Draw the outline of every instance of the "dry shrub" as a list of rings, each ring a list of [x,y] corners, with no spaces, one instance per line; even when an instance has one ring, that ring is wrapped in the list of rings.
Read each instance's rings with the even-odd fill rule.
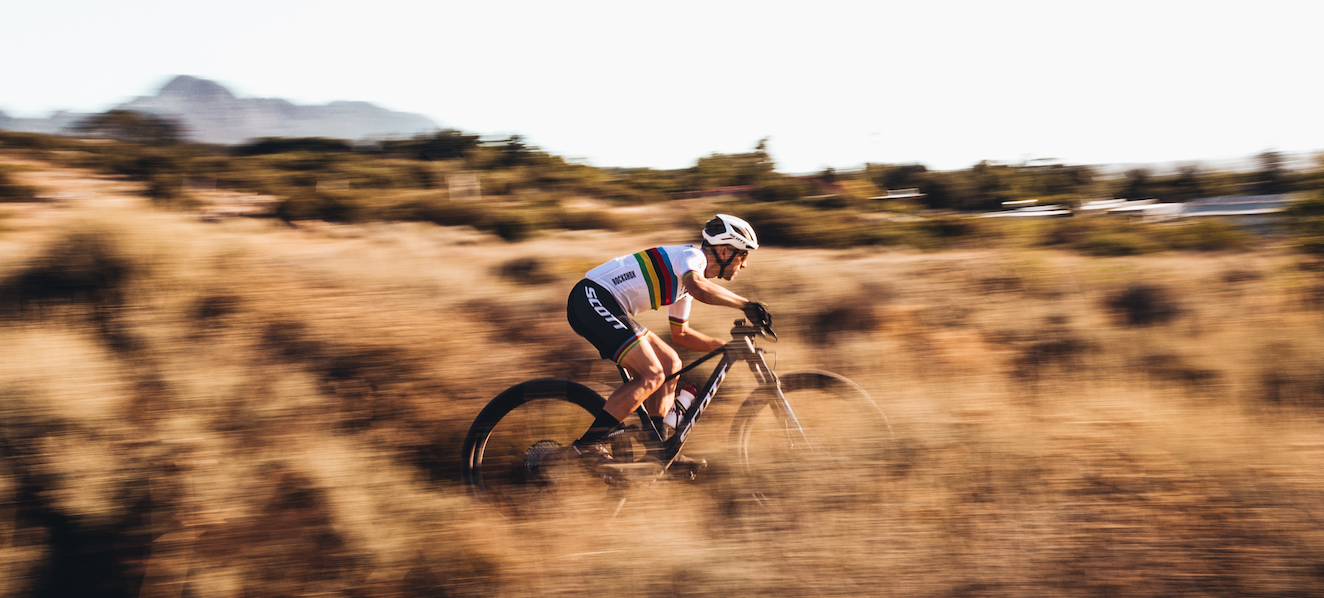
[[[1257,381],[1259,398],[1270,405],[1314,409],[1324,408],[1324,372],[1319,367],[1319,355],[1296,344],[1288,342],[1276,342],[1260,351],[1261,358]]]
[[[104,307],[118,306],[124,302],[128,283],[137,268],[135,263],[121,252],[114,237],[103,231],[81,231],[72,233],[54,242],[24,268],[0,282],[0,301],[21,309],[29,305],[41,306],[51,304],[85,302]]]
[[[1254,270],[1235,268],[1225,271],[1220,278],[1224,283],[1231,284],[1235,284],[1247,282],[1255,282],[1264,279],[1263,274]]]
[[[1139,365],[1142,369],[1158,380],[1174,383],[1192,389],[1204,389],[1218,382],[1224,375],[1217,370],[1192,366],[1185,357],[1167,352],[1145,356]]]
[[[1106,300],[1106,305],[1114,314],[1119,323],[1126,326],[1141,327],[1165,324],[1173,320],[1183,312],[1181,307],[1167,288],[1155,284],[1135,283],[1109,296]]]
[[[883,318],[878,309],[892,299],[891,293],[887,289],[880,287],[871,287],[860,290],[853,294],[817,305],[806,321],[806,331],[811,341],[818,345],[828,345],[838,343],[845,335],[856,334],[868,334],[877,329],[883,324]]]
[[[557,279],[552,272],[552,267],[550,263],[536,256],[529,256],[505,261],[496,268],[496,274],[500,277],[516,284],[529,285],[541,285],[553,282]]]
[[[241,312],[242,308],[242,299],[236,295],[230,294],[216,294],[203,297],[197,301],[193,317],[201,324],[207,324]]]
[[[882,322],[873,305],[857,303],[842,303],[822,309],[811,317],[809,330],[811,338],[818,344],[828,344],[836,342],[842,335],[853,333],[866,333],[876,328]]]
[[[531,216],[515,210],[508,210],[499,214],[493,215],[484,223],[495,234],[505,240],[511,242],[523,241],[532,238],[538,231],[539,223]]]
[[[1303,309],[1310,310],[1324,310],[1324,284],[1315,284],[1299,290],[1299,303]]]
[[[988,294],[1007,293],[1014,293],[1022,291],[1025,287],[1025,283],[1020,277],[1004,275],[993,275],[980,278],[977,282],[979,287],[983,292]]]
[[[26,589],[2,595],[60,596],[75,595],[135,596],[151,541],[150,517],[153,506],[149,479],[160,462],[161,452],[126,449],[134,439],[122,433],[122,412],[108,404],[89,411],[103,417],[92,419],[85,413],[69,412],[71,393],[44,388],[35,380],[0,394],[4,414],[0,429],[0,457],[5,463],[0,474],[8,478],[0,486],[0,510],[11,527],[0,547],[0,558],[7,568],[27,562],[29,569],[16,571],[9,583],[0,583],[0,589]],[[80,363],[72,363],[65,370],[67,384],[78,384],[107,370],[95,367],[104,356],[86,346]],[[6,386],[16,383],[13,371],[4,374]],[[54,349],[25,343],[29,352]],[[29,557],[40,557],[40,566]]]
[[[421,379],[417,369],[418,359],[399,347],[386,345],[344,344],[319,340],[309,330],[307,325],[297,320],[279,319],[266,324],[261,340],[272,357],[300,366],[319,382],[326,397],[339,397],[338,403],[331,408],[335,425],[344,430],[364,430],[411,421],[416,415],[414,406],[406,397],[407,389]]]
[[[1017,378],[1037,380],[1055,367],[1059,373],[1070,374],[1070,369],[1081,367],[1083,357],[1095,349],[1094,345],[1088,341],[1077,337],[1064,335],[1058,338],[1034,342],[1022,348],[1013,361],[1013,373]]]
[[[364,555],[358,554],[335,528],[326,493],[304,474],[278,462],[263,466],[246,485],[251,489],[251,510],[248,516],[233,524],[223,526],[200,539],[195,548],[200,559],[220,563],[243,562],[248,583],[258,584],[262,593],[269,595],[291,595],[313,591],[327,592],[358,581],[356,572]]]
[[[275,357],[297,362],[311,362],[320,358],[323,352],[323,348],[320,342],[310,337],[307,325],[299,320],[283,317],[278,317],[265,324],[261,337],[263,346]]]

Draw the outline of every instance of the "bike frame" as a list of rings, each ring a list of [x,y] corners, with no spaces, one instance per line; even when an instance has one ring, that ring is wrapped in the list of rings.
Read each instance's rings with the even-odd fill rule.
[[[643,405],[635,410],[642,423],[641,428],[650,435],[650,440],[662,443],[661,461],[668,466],[679,453],[689,434],[704,411],[715,397],[719,387],[735,363],[742,361],[747,363],[760,384],[759,390],[768,390],[775,399],[774,404],[788,420],[793,430],[804,433],[781,389],[780,380],[764,359],[764,350],[754,345],[753,338],[761,333],[759,328],[745,325],[744,320],[738,320],[731,332],[733,338],[722,347],[703,356],[665,379],[670,381],[721,355],[721,359],[696,397],[696,401],[677,424],[674,435],[666,441],[662,441],[661,430],[655,429]],[[621,368],[622,378],[628,381],[628,374]]]

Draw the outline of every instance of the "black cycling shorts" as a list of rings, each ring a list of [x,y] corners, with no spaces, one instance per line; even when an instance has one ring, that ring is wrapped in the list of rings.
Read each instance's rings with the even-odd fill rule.
[[[567,302],[567,318],[574,331],[595,346],[603,359],[611,360],[619,365],[620,359],[648,333],[647,329],[627,315],[609,291],[591,280],[583,279],[572,289]]]

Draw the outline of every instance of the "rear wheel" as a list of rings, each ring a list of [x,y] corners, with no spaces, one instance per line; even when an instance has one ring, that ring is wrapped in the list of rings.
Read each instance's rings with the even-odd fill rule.
[[[756,390],[742,405],[734,420],[731,436],[754,502],[765,507],[785,508],[789,503],[816,503],[838,505],[875,503],[881,498],[882,478],[891,432],[886,416],[861,387],[840,375],[819,371],[801,371],[781,376],[781,387],[794,418],[783,409],[775,394],[765,389]]]
[[[542,511],[584,510],[593,511],[616,507],[621,494],[589,465],[578,459],[568,447],[586,431],[606,401],[586,386],[562,380],[540,379],[515,385],[495,397],[477,417],[466,437],[463,451],[465,480],[486,500],[496,505],[507,515],[530,515]]]

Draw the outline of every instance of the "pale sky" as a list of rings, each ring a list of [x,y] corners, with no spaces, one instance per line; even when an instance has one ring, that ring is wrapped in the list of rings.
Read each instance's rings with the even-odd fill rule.
[[[0,5],[0,109],[11,116],[45,116],[58,109],[98,112],[139,95],[152,95],[176,74],[216,80],[241,97],[280,97],[303,105],[350,99],[429,116],[443,126],[489,135],[518,133],[548,151],[598,166],[688,167],[705,154],[749,151],[763,137],[783,173],[854,167],[868,162],[921,163],[936,169],[965,168],[982,159],[1003,162],[1050,158],[1076,164],[1243,158],[1271,148],[1290,153],[1324,151],[1324,34],[1324,0],[1183,1],[844,1],[710,0],[701,2],[521,1],[138,0],[12,0]]]

